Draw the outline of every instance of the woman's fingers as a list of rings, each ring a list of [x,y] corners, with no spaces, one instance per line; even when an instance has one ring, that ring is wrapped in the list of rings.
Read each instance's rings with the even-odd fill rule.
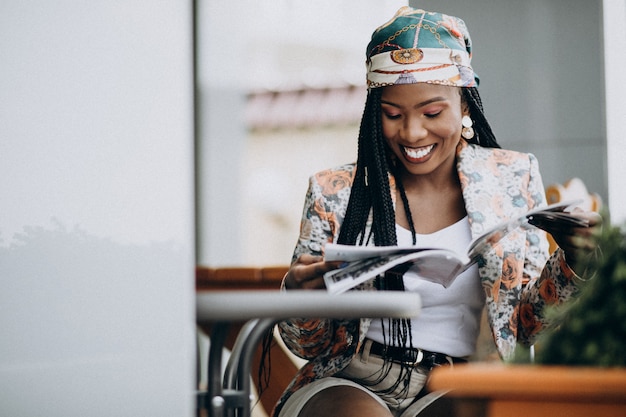
[[[303,254],[291,266],[284,280],[285,288],[290,289],[321,289],[325,288],[323,276],[326,272],[335,269],[339,267],[340,262],[324,262],[322,256],[315,256],[307,254]]]
[[[563,236],[564,238],[568,236],[578,236],[586,238],[591,238],[600,230],[602,223],[602,217],[597,212],[586,212],[578,209],[568,214],[579,219],[586,225],[582,226],[573,222],[566,222],[555,220],[544,219],[540,217],[534,218],[528,221],[533,225],[544,230],[554,236],[556,241],[558,236]]]
[[[565,256],[569,265],[574,268],[578,263],[579,259],[583,258],[588,254],[593,254],[597,248],[596,236],[601,232],[602,224],[602,219],[601,215],[595,212],[585,212],[580,210],[576,210],[572,213],[581,218],[587,220],[588,227],[551,227],[547,226],[542,228],[551,233],[558,246],[565,251]]]

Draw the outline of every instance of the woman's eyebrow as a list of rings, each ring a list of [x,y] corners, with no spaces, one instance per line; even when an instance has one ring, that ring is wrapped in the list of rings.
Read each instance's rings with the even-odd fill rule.
[[[445,101],[448,99],[439,95],[438,97],[434,97],[426,100],[417,104],[415,107],[416,108],[422,107],[435,102]],[[381,99],[381,103],[384,104],[390,105],[396,107],[403,107],[401,106],[388,100]]]

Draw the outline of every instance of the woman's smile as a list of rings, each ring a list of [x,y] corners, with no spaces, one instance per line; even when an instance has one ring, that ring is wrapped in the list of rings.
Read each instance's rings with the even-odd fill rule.
[[[435,144],[419,147],[409,147],[403,146],[401,147],[404,156],[407,161],[413,163],[421,163],[427,161],[432,151],[435,147]]]

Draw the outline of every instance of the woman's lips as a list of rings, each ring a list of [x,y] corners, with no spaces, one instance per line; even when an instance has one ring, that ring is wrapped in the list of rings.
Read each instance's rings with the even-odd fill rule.
[[[416,148],[402,147],[403,152],[407,160],[414,163],[417,163],[425,161],[431,153],[435,146],[436,145],[432,144],[430,145]]]

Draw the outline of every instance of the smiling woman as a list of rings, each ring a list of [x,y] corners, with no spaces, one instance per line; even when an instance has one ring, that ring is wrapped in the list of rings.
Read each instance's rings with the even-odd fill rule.
[[[311,175],[298,239],[290,268],[283,280],[284,289],[324,289],[323,274],[341,266],[339,261],[324,261],[324,245],[329,242],[351,245],[442,247],[452,249],[465,246],[487,228],[547,203],[535,155],[500,149],[485,117],[471,62],[472,43],[466,25],[460,18],[403,6],[387,23],[375,30],[366,51],[368,93],[359,131],[357,161]],[[317,320],[290,319],[280,323],[281,336],[292,353],[308,360],[278,403],[274,416],[318,416],[321,409],[329,416],[414,416],[419,407],[442,396],[423,389],[432,367],[458,364],[475,355],[483,307],[488,311],[487,322],[501,358],[511,357],[517,344],[531,344],[537,330],[548,324],[541,311],[545,302],[562,303],[574,293],[577,277],[567,262],[590,242],[591,231],[600,226],[600,215],[580,211],[577,215],[588,220],[591,227],[559,230],[556,237],[561,248],[549,257],[545,232],[539,229],[517,229],[488,247],[479,263],[466,270],[447,288],[421,276],[420,265],[404,264],[356,287],[363,291],[417,291],[424,301],[420,316],[403,319]],[[524,311],[526,320],[520,323],[520,311]],[[551,287],[550,295],[540,289]]]

